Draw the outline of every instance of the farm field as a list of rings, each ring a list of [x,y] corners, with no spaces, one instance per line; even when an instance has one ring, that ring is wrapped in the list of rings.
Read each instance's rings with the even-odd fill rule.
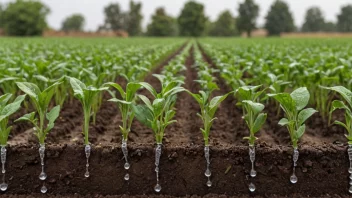
[[[155,196],[166,197],[191,195],[209,197],[221,196],[240,197],[348,197],[350,185],[349,167],[352,151],[347,152],[352,139],[351,95],[352,85],[352,39],[242,39],[208,38],[194,39],[183,38],[83,39],[8,39],[0,39],[0,95],[9,94],[13,95],[0,98],[0,108],[6,97],[11,102],[20,101],[21,107],[8,118],[8,124],[0,120],[2,130],[12,126],[7,142],[6,171],[2,178],[9,188],[3,193],[4,197],[39,196],[40,191],[50,196],[70,196],[75,194],[83,196]],[[1,131],[1,146],[6,145],[5,131]],[[296,121],[297,116],[302,110],[305,114],[300,122]],[[14,98],[23,94],[26,98]],[[344,86],[346,90],[333,87]],[[46,177],[38,178],[44,172]]]

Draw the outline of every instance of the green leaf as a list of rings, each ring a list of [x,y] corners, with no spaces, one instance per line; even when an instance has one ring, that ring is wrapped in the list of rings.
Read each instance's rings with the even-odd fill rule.
[[[346,88],[342,86],[329,87],[325,87],[321,86],[322,88],[335,91],[339,93],[346,101],[349,105],[351,109],[352,107],[352,92]]]
[[[264,111],[262,110],[266,107],[264,105],[260,103],[256,103],[249,100],[243,100],[242,103],[244,103],[248,104],[254,114],[255,115],[256,115],[262,111]]]
[[[199,94],[195,94],[187,90],[185,90],[188,94],[192,96],[200,105],[203,105],[203,100],[201,99],[201,95]]]
[[[135,95],[135,94],[141,87],[142,86],[138,83],[136,83],[130,82],[132,83],[128,83],[126,87],[126,101],[132,101],[134,99]]]
[[[35,112],[31,112],[33,113],[29,113],[24,115],[16,120],[15,121],[15,122],[22,121],[28,121],[33,122],[35,119]]]
[[[298,114],[298,119],[297,121],[299,126],[300,126],[310,117],[315,113],[318,112],[314,109],[312,108],[308,108],[303,110]]]
[[[285,126],[289,124],[289,122],[287,118],[283,118],[277,123],[281,126]]]
[[[18,96],[13,103],[11,103],[5,106],[0,113],[0,117],[1,115],[2,119],[0,119],[0,122],[3,118],[7,118],[8,117],[17,111],[18,111],[18,110],[21,106],[21,104],[25,98],[26,95],[20,95],[22,96]]]
[[[232,92],[230,92],[222,96],[219,96],[215,97],[210,101],[209,106],[209,113],[210,117],[213,117],[214,116],[217,109],[222,101],[226,99],[226,98],[230,93],[234,93]]]
[[[264,113],[260,113],[256,119],[254,123],[254,125],[252,129],[252,132],[255,133],[259,131],[262,126],[265,122],[267,117],[267,114]]]
[[[3,108],[11,98],[12,96],[12,94],[5,94],[1,96],[0,97],[0,110],[2,106]]]
[[[39,103],[40,104],[42,109],[48,108],[47,107],[49,104],[54,94],[55,89],[58,85],[62,83],[63,82],[57,82],[47,88],[41,93],[38,95]]]
[[[124,104],[129,105],[133,103],[131,102],[129,102],[115,98],[111,98],[113,99],[109,99],[108,101],[113,102]]]
[[[350,131],[350,130],[345,123],[343,123],[339,121],[334,121],[334,124],[342,126],[348,131]]]
[[[132,108],[135,114],[136,119],[140,121],[143,124],[150,128],[152,128],[152,124],[151,122],[153,119],[153,114],[151,110],[145,105],[132,105]]]
[[[155,89],[149,84],[145,82],[140,82],[139,84],[149,91],[155,98],[157,97],[157,93]]]
[[[310,95],[306,87],[302,87],[297,89],[290,94],[293,100],[295,101],[296,107],[297,110],[301,110],[305,107],[306,107],[309,101]]]
[[[46,130],[46,132],[50,131],[54,126],[54,124],[55,120],[59,117],[60,111],[60,106],[59,105],[55,106],[54,108],[52,108],[50,112],[46,114],[46,117],[48,121],[49,121],[48,126]]]
[[[163,111],[165,103],[165,101],[162,97],[161,99],[155,99],[153,102],[153,112],[155,117],[156,117],[160,116]]]
[[[37,85],[33,84],[34,83],[24,82],[18,82],[16,83],[19,88],[20,89],[25,93],[31,97],[33,98],[37,98],[38,96],[41,92]]]
[[[84,83],[83,83],[79,80],[75,78],[71,77],[68,79],[70,79],[70,83],[75,95],[76,96],[80,96],[81,99],[85,98],[84,97],[83,89],[86,89],[86,87]]]
[[[153,108],[150,101],[146,96],[142,95],[138,95],[138,96],[150,110],[153,111]]]
[[[116,83],[110,83],[112,82],[104,84],[107,85],[114,87],[117,91],[118,90],[122,98],[125,98],[126,96],[126,94],[120,85]]]
[[[296,132],[296,136],[297,140],[301,138],[305,131],[305,127],[306,128],[305,124],[304,124],[298,128]]]
[[[352,112],[350,108],[347,107],[349,106],[346,106],[344,102],[339,100],[334,100],[332,103],[331,109],[330,113],[331,113],[337,109],[343,109],[349,112]]]
[[[268,94],[269,97],[272,97],[276,100],[281,104],[281,106],[286,113],[290,112],[294,112],[295,108],[295,102],[292,98],[290,94],[286,93],[280,93],[278,94]]]

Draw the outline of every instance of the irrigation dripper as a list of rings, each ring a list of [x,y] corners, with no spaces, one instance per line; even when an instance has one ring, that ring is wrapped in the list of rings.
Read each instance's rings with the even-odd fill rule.
[[[6,145],[1,145],[1,155],[2,171],[3,176],[2,179],[2,183],[0,185],[0,190],[2,191],[6,191],[8,187],[8,184],[6,182],[6,175],[5,177],[6,172],[5,168],[6,158],[6,151],[7,153]]]
[[[293,184],[297,183],[298,180],[296,175],[295,172],[296,168],[299,155],[299,153],[298,148],[294,148],[293,157],[293,172],[290,178],[290,182]]]
[[[207,183],[205,184],[209,187],[213,186],[212,185],[212,183],[210,179],[211,175],[210,166],[210,151],[209,146],[205,146],[204,149],[205,157],[207,165],[207,167],[205,173],[204,173],[207,178]]]
[[[127,172],[124,177],[124,180],[128,181],[130,176],[129,175],[128,170],[130,167],[130,165],[128,161],[128,154],[127,141],[124,139],[122,139],[122,144],[121,146],[125,161],[124,168]]]
[[[160,192],[161,190],[161,185],[159,183],[159,169],[160,159],[162,151],[162,145],[161,143],[157,143],[157,145],[155,151],[155,161],[156,169],[155,167],[156,177],[157,183],[154,188],[155,192]]]

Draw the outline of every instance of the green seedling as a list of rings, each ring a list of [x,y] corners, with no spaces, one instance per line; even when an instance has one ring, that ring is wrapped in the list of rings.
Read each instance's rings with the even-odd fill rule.
[[[40,90],[38,86],[32,83],[26,82],[17,82],[17,86],[25,93],[29,96],[32,103],[36,111],[25,115],[15,121],[27,121],[31,122],[34,126],[35,134],[38,137],[40,145],[39,152],[41,160],[42,170],[39,176],[39,180],[44,180],[48,177],[44,171],[45,144],[45,140],[47,135],[54,126],[55,121],[59,117],[60,109],[60,105],[56,106],[49,111],[49,107],[50,103],[55,91],[55,88],[62,82],[57,82],[47,88],[43,91]],[[47,189],[44,182],[41,190],[42,193],[46,193]],[[37,116],[37,115],[39,116],[39,121]]]
[[[129,169],[130,165],[128,162],[128,152],[127,145],[128,135],[131,129],[132,122],[134,118],[135,115],[133,111],[132,106],[135,100],[135,97],[137,90],[141,88],[141,84],[130,82],[132,83],[128,83],[126,87],[126,91],[124,91],[120,85],[116,83],[107,83],[106,85],[114,87],[119,93],[121,97],[121,99],[117,99],[117,97],[114,97],[114,93],[113,96],[114,98],[110,99],[109,101],[117,103],[119,109],[122,117],[122,127],[121,125],[119,126],[122,134],[122,151],[125,159],[125,163],[124,167],[127,171]],[[124,178],[125,180],[129,180],[129,175],[127,172]]]
[[[166,76],[158,75],[152,75],[157,77],[161,83],[162,87],[159,94],[149,83],[144,82],[138,83],[142,86],[149,91],[154,98],[152,102],[146,96],[142,95],[138,95],[144,104],[140,105],[133,106],[134,111],[137,119],[142,123],[152,129],[154,133],[157,145],[155,152],[155,163],[156,167],[157,183],[154,189],[157,193],[161,191],[161,187],[159,183],[159,165],[161,153],[161,147],[166,127],[173,123],[177,120],[172,120],[176,112],[173,108],[176,101],[176,94],[185,90],[180,86],[179,82],[175,81],[170,81],[172,82],[164,81]]]
[[[352,175],[352,92],[346,88],[342,86],[336,86],[334,87],[323,87],[321,88],[333,91],[334,91],[340,94],[345,101],[345,102],[341,100],[334,100],[332,103],[330,113],[330,117],[333,112],[338,109],[341,109],[345,111],[345,123],[336,120],[334,123],[343,127],[347,130],[347,134],[345,134],[346,137],[348,141],[348,153],[350,165],[348,172]],[[352,192],[352,187],[350,187],[349,192]]]
[[[6,169],[5,171],[6,155],[7,151],[6,147],[9,135],[11,131],[12,127],[8,127],[8,125],[9,117],[13,114],[18,111],[21,106],[22,103],[25,98],[25,95],[18,96],[14,101],[14,102],[7,104],[11,98],[13,94],[5,94],[1,96],[0,97],[0,136],[1,156],[2,172],[3,176],[3,180],[1,184],[0,185],[0,190],[2,191],[6,191],[8,186],[8,185],[5,181],[5,175]]]
[[[84,140],[85,148],[86,160],[87,158],[85,177],[89,177],[89,158],[91,150],[91,147],[89,143],[89,126],[92,108],[92,106],[95,100],[97,100],[98,94],[99,92],[109,89],[106,87],[96,88],[92,86],[86,86],[84,83],[77,79],[69,76],[69,80],[74,93],[74,95],[81,103],[83,108],[84,116],[84,123],[83,128]]]
[[[306,87],[302,87],[297,89],[290,94],[286,93],[272,94],[267,94],[272,97],[280,103],[281,107],[285,113],[286,117],[287,118],[283,118],[279,121],[279,125],[286,126],[289,132],[292,143],[294,150],[293,159],[294,165],[293,170],[293,174],[290,178],[291,183],[297,183],[297,178],[295,174],[295,169],[299,154],[298,149],[298,141],[303,135],[305,131],[306,127],[304,123],[310,117],[318,111],[312,108],[308,108],[304,109],[307,105],[309,101],[310,95]]]

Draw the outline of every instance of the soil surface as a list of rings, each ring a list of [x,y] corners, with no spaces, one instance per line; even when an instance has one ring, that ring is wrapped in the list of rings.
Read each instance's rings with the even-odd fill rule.
[[[170,197],[174,196],[193,197],[334,197],[348,197],[348,171],[349,163],[346,151],[347,147],[343,129],[338,126],[328,126],[318,113],[307,121],[307,130],[300,142],[300,154],[296,171],[299,183],[290,185],[289,178],[292,173],[292,150],[287,129],[277,124],[281,117],[272,104],[267,104],[265,110],[268,114],[268,118],[263,128],[257,135],[256,160],[255,164],[258,175],[254,178],[249,178],[250,163],[248,155],[248,143],[242,138],[248,135],[248,130],[242,118],[242,110],[236,106],[236,98],[232,93],[219,107],[210,135],[212,180],[213,186],[209,189],[205,184],[207,180],[204,174],[206,166],[203,150],[204,143],[200,129],[203,123],[196,114],[200,109],[194,99],[186,93],[179,93],[175,107],[177,122],[167,128],[164,141],[160,167],[160,179],[162,190],[158,197]],[[123,167],[124,161],[120,147],[121,135],[118,126],[121,122],[121,116],[115,103],[106,102],[110,97],[105,93],[103,105],[97,115],[96,125],[91,124],[89,140],[93,146],[90,162],[90,178],[84,177],[86,159],[85,159],[82,133],[83,115],[81,104],[76,100],[65,103],[54,128],[47,137],[46,165],[48,194],[52,197],[137,197],[156,196],[153,189],[156,182],[154,159],[154,133],[135,119],[129,138],[130,180],[125,182],[123,178],[126,172]],[[38,178],[40,167],[37,141],[30,124],[22,123],[15,123],[9,142],[6,178],[10,188],[0,197],[45,197],[38,194],[42,183]],[[185,63],[187,69],[182,73],[185,77],[184,87],[194,93],[199,92],[199,85],[195,82],[197,75],[194,65],[193,47],[191,47]],[[186,43],[158,64],[144,80],[160,91],[160,83],[152,74],[159,74],[165,65],[185,48]],[[219,73],[215,73],[220,90],[214,92],[214,96],[226,94],[232,90],[221,78]],[[217,67],[200,46],[205,61],[212,67]],[[258,189],[250,195],[247,187],[252,181]],[[339,112],[332,117],[339,120],[344,116]],[[25,112],[20,112],[11,119],[11,123]],[[142,90],[138,93],[150,96],[146,90]],[[127,84],[122,80],[117,79],[120,84]]]

